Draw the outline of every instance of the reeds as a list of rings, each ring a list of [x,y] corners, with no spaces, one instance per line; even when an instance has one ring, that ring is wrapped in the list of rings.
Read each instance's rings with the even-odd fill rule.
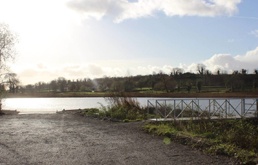
[[[117,93],[112,96],[113,97],[107,97],[106,99],[108,103],[109,101],[109,105],[106,111],[107,111],[111,118],[117,119],[120,120],[141,120],[145,118],[146,116],[146,108],[142,108],[136,98],[124,95],[123,93],[117,94]]]

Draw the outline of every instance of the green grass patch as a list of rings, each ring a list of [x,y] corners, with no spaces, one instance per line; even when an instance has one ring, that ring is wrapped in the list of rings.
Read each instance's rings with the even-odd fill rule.
[[[165,137],[164,136],[163,142],[164,144],[169,145],[171,142],[171,138]]]
[[[174,128],[167,124],[162,124],[163,123],[159,124],[147,124],[144,126],[144,130],[145,130],[149,133],[156,134],[161,136],[165,136],[172,137],[170,136],[177,133],[177,130],[174,129]]]

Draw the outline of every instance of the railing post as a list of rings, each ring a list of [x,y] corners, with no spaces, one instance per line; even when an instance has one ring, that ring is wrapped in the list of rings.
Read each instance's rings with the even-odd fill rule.
[[[226,119],[228,116],[228,112],[229,114],[227,107],[227,99],[225,99],[225,107]]]
[[[174,120],[176,116],[176,100],[174,98]]]
[[[242,118],[245,113],[245,99],[242,99],[241,102],[241,116]]]
[[[208,112],[209,110],[208,115],[209,120],[211,118],[210,114],[211,116],[211,100],[209,98],[209,105]]]
[[[256,116],[258,119],[258,97],[256,100]]]
[[[181,101],[181,110],[180,114],[181,112],[180,117],[183,117],[183,115],[182,115],[184,110],[183,106],[184,104],[183,103],[183,99],[179,100]]]
[[[167,104],[165,99],[165,116],[164,114],[165,118],[167,118]]]
[[[149,100],[147,100],[147,113],[149,116]]]
[[[155,100],[155,107],[156,119],[157,120],[158,113],[157,102],[159,101]]]
[[[200,103],[198,98],[197,103],[198,101],[197,107],[198,105],[198,112],[200,112],[201,108],[200,107]],[[199,117],[200,117],[200,116],[199,115]]]
[[[194,118],[194,111],[193,102],[194,100],[192,98],[191,102],[191,106],[192,118]]]

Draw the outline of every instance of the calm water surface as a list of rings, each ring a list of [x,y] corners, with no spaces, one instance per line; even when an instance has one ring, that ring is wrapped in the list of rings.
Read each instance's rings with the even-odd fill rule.
[[[21,112],[19,113],[55,113],[56,111],[60,111],[64,109],[68,110],[71,109],[95,108],[100,108],[102,104],[103,105],[107,107],[108,103],[103,97],[94,97],[90,98],[88,97],[85,97],[81,98],[11,98],[3,99],[2,103],[3,105],[3,109],[10,110],[17,110]],[[147,99],[150,99],[148,98],[137,98],[141,105],[143,106],[147,105]]]
[[[4,99],[2,100],[3,108],[3,109],[10,110],[17,110],[21,112],[19,113],[55,113],[56,111],[60,111],[64,109],[69,110],[74,109],[95,108],[99,108],[103,105],[104,106],[108,106],[109,102],[104,99],[106,98],[100,97],[88,97],[76,98],[72,97],[70,98],[10,98]],[[155,100],[159,98],[134,98],[137,99],[141,106],[147,106],[147,100],[151,99],[153,102],[154,100],[153,105],[155,105]],[[241,104],[240,106],[241,100],[239,99],[233,99],[230,101],[232,105],[237,106],[236,109],[239,113],[241,109]],[[199,104],[203,109],[208,105],[207,99],[205,100],[200,99]],[[165,103],[161,101],[158,103],[163,104],[167,104],[165,105],[173,104],[173,99],[171,103],[168,99]],[[249,103],[253,103],[255,100],[253,99],[246,99],[246,103],[251,102]],[[246,109],[249,109],[250,106],[248,107],[249,104],[247,104]],[[158,99],[161,100],[165,100],[169,98],[164,98],[162,99]],[[217,102],[223,102],[223,98],[221,101],[217,100],[219,101]],[[184,100],[187,102],[188,99]],[[224,103],[222,106],[224,107]],[[257,107],[253,107],[251,108],[255,108]]]

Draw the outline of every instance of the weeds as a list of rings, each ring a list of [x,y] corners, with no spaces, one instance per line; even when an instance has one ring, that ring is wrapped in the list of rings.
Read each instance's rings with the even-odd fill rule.
[[[172,127],[170,125],[161,123],[162,124],[146,124],[144,127],[145,130],[149,133],[158,134],[156,135],[165,136],[171,137],[172,134],[176,134],[177,131]]]
[[[115,94],[111,97],[110,97],[105,98],[106,100],[109,104],[109,106],[104,106],[100,104],[102,108],[96,109],[86,109],[83,111],[83,115],[94,116],[99,115],[96,117],[104,118],[108,118],[112,120],[117,120],[126,122],[131,121],[137,121],[142,120],[147,118],[147,109],[140,106],[139,102],[135,99],[131,97],[125,96],[122,94]]]
[[[92,116],[96,117],[99,116],[99,109],[95,108],[89,108],[87,109],[81,110],[80,114],[84,116]]]
[[[160,123],[150,123],[145,125],[144,128],[147,132],[154,133],[158,135],[175,138],[185,144],[190,144],[198,148],[201,148],[209,153],[224,155],[234,157],[246,163],[257,162],[258,158],[258,119],[245,119],[223,120],[208,120],[202,119],[204,120],[179,121]]]
[[[114,96],[106,98],[107,101],[109,102],[110,106],[109,106],[107,111],[108,111],[110,116],[109,117],[119,120],[141,120],[146,119],[147,115],[147,111],[146,108],[142,108],[137,100],[137,99],[123,95],[124,94],[114,94]]]
[[[169,145],[171,143],[171,139],[167,137],[166,136],[163,140],[163,143],[167,145]]]

